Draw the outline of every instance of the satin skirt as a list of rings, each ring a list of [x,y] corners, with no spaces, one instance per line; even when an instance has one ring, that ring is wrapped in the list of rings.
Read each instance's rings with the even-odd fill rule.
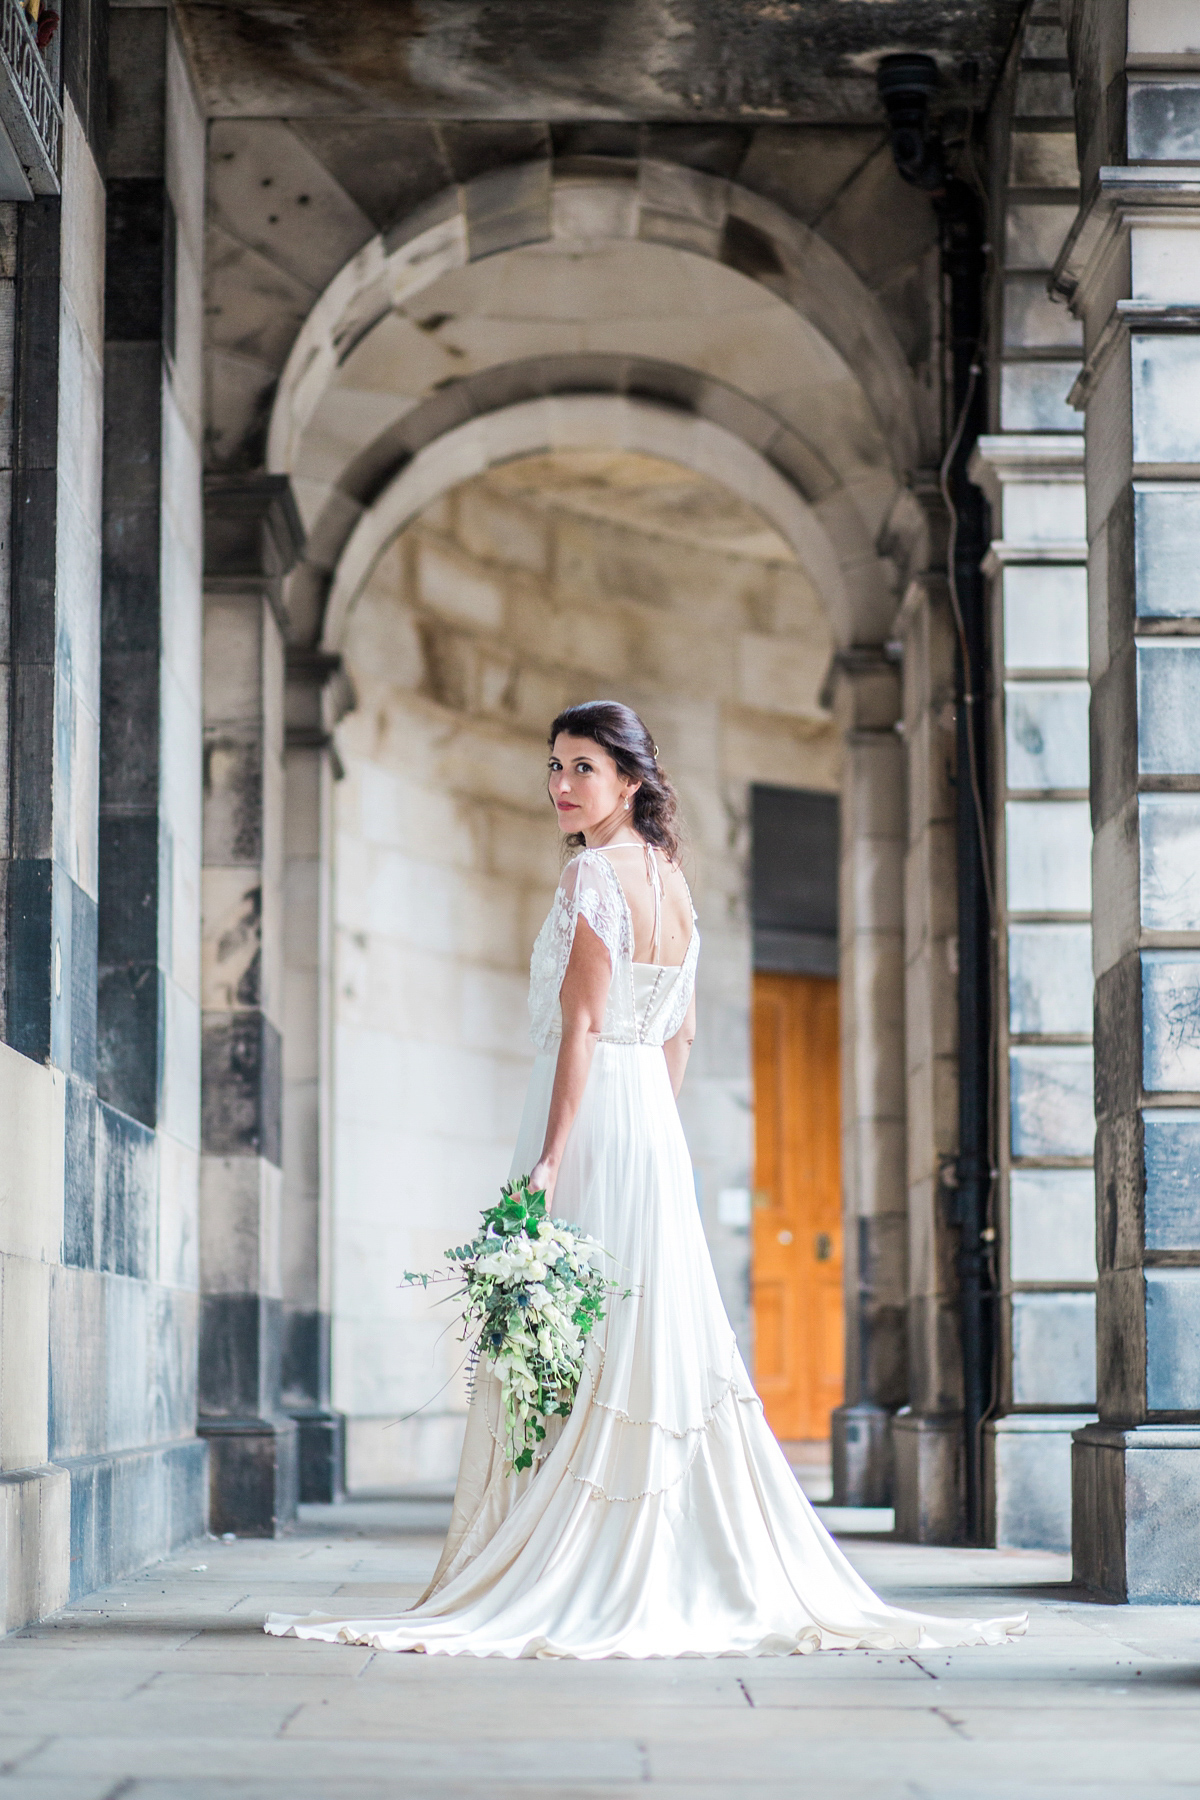
[[[887,1606],[860,1578],[816,1517],[765,1420],[721,1303],[698,1211],[691,1165],[661,1047],[600,1044],[562,1162],[552,1211],[578,1223],[609,1251],[615,1293],[589,1349],[587,1374],[568,1420],[552,1421],[536,1466],[518,1475],[506,1471],[496,1379],[481,1370],[469,1415],[449,1535],[430,1588],[412,1609],[394,1618],[340,1619],[271,1615],[269,1633],[429,1654],[572,1658],[782,1655],[828,1648],[925,1649],[1000,1642],[1025,1630],[1025,1615],[987,1621],[927,1616]],[[512,1173],[528,1173],[541,1149],[556,1061],[548,1054],[534,1063]]]

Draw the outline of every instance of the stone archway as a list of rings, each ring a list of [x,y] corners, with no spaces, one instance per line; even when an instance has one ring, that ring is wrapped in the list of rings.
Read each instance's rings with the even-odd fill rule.
[[[297,337],[278,385],[269,435],[269,466],[292,479],[309,535],[307,562],[292,582],[292,613],[301,632],[318,637],[328,583],[361,513],[412,459],[449,433],[504,407],[559,394],[616,394],[661,404],[718,426],[758,452],[813,508],[833,544],[849,599],[837,631],[843,644],[884,639],[908,572],[922,561],[925,525],[908,487],[924,438],[921,394],[879,303],[827,242],[769,202],[713,177],[646,161],[610,174],[552,176],[547,164],[521,165],[447,191],[396,230],[371,240],[330,283]]]
[[[412,519],[454,485],[514,459],[549,452],[613,450],[659,457],[717,482],[764,517],[779,532],[813,582],[828,615],[835,642],[853,629],[852,602],[834,544],[816,512],[761,453],[721,425],[625,397],[576,394],[517,403],[452,429],[420,450],[360,517],[345,544],[331,587],[323,622],[322,649],[334,654],[340,650],[350,614],[385,549]]]
[[[769,674],[775,698],[759,710],[788,712],[787,683],[816,692],[836,651],[884,645],[907,577],[925,558],[925,522],[910,485],[925,435],[920,394],[880,306],[829,244],[767,202],[711,177],[644,162],[635,172],[553,176],[542,166],[510,170],[451,191],[397,230],[370,242],[331,283],[296,340],[278,387],[269,438],[270,467],[290,480],[308,531],[307,559],[289,580],[287,607],[295,636],[318,654],[295,659],[300,680],[344,654],[353,679],[356,610],[376,596],[396,540],[449,490],[526,457],[604,450],[662,458],[718,484],[772,525],[816,598],[826,636],[819,669],[799,673],[776,648]],[[748,957],[744,931],[705,963],[711,1000],[733,1048],[717,1088],[746,1126]],[[863,915],[846,935],[845,1037],[866,1045],[882,1005],[886,1043],[896,1038],[891,995],[874,973],[881,946],[898,955],[896,932]],[[745,813],[745,779],[731,807],[711,780],[699,801],[724,871],[711,892],[720,917],[745,906],[738,823]],[[351,1478],[374,1485],[403,1442],[372,1401],[342,1393],[347,1412],[380,1424],[370,1453],[351,1427]],[[844,1060],[845,1113],[857,1120],[860,1056]],[[371,1335],[340,1352],[335,1302],[335,1362],[371,1364]],[[627,682],[622,697],[664,709],[664,691]],[[745,1143],[717,1179],[746,1184]],[[374,716],[367,702],[341,729],[347,744]],[[849,1192],[873,1161],[857,1152],[846,1160]],[[745,1279],[745,1254],[727,1270],[730,1302]],[[391,1417],[424,1396],[407,1393],[379,1403]],[[333,1287],[338,1281],[337,1202],[323,1209],[334,1235]],[[613,685],[602,664],[591,672],[586,692]],[[660,734],[689,742],[679,720]],[[888,805],[903,807],[899,789],[887,781]],[[855,976],[860,941],[871,965]],[[334,1054],[332,1092],[345,1091]],[[856,701],[845,717],[861,738]],[[874,903],[852,883],[860,911]],[[904,835],[898,812],[888,842]]]

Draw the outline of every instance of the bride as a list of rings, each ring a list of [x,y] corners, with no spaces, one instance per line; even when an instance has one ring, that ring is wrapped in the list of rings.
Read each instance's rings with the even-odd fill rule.
[[[1025,1628],[1024,1616],[983,1622],[929,1617],[887,1606],[859,1577],[815,1516],[763,1416],[722,1306],[699,1217],[689,1156],[676,1105],[695,1030],[696,920],[679,863],[675,796],[641,718],[622,704],[600,701],[567,708],[551,726],[548,789],[565,840],[574,850],[532,954],[530,996],[535,1060],[512,1168],[546,1191],[550,1211],[577,1223],[611,1253],[631,1294],[612,1298],[569,1418],[551,1420],[533,1468],[515,1474],[505,1460],[498,1380],[481,1363],[471,1405],[448,1539],[431,1584],[415,1607],[396,1619],[269,1618],[267,1632],[428,1654],[574,1658],[775,1655],[829,1648],[927,1648],[1000,1642]]]

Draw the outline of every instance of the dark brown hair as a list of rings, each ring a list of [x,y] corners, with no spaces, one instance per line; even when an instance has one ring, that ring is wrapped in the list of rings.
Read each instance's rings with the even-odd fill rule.
[[[551,724],[548,741],[552,750],[560,733],[591,740],[611,756],[621,774],[641,784],[632,799],[631,825],[649,843],[659,847],[672,860],[676,860],[681,849],[677,799],[673,786],[657,759],[657,747],[641,718],[629,707],[614,701],[598,700],[567,707]],[[584,845],[583,833],[569,834],[567,843],[578,848]]]

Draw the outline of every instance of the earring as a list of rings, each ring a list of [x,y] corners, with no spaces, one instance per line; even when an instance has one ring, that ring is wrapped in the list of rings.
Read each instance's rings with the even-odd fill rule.
[[[628,797],[624,803],[626,810],[629,810],[630,804]]]

